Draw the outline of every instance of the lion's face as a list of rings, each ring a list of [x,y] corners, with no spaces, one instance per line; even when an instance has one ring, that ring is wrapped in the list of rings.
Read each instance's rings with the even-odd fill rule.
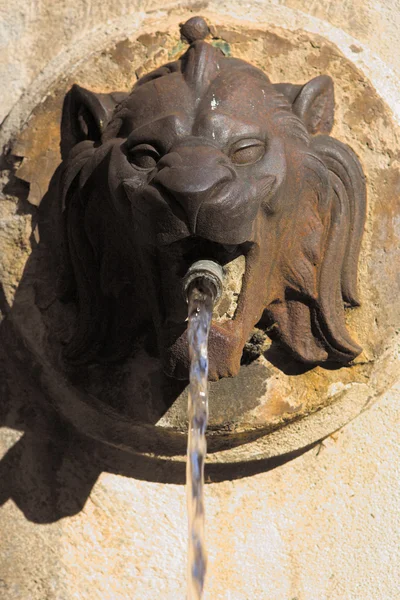
[[[322,156],[332,155],[336,163],[344,147],[326,148],[321,140],[315,145],[308,131],[327,129],[332,101],[325,88],[302,91],[301,86],[273,86],[262,72],[239,60],[221,58],[215,49],[203,42],[194,42],[183,59],[146,76],[103,122],[101,142],[94,145],[82,140],[71,152],[64,171],[67,228],[83,227],[80,236],[71,230],[67,244],[74,265],[81,241],[90,255],[86,259],[99,266],[89,268],[92,288],[98,286],[94,308],[86,312],[83,320],[96,319],[95,310],[102,297],[112,298],[120,318],[132,298],[131,334],[140,330],[140,321],[154,324],[159,352],[167,374],[186,379],[188,364],[186,333],[187,306],[181,286],[187,270],[196,259],[211,258],[225,266],[243,255],[246,264],[234,314],[223,322],[213,321],[210,336],[210,377],[214,379],[238,373],[243,347],[266,309],[281,328],[281,339],[301,359],[317,362],[325,360],[333,353],[349,361],[358,351],[338,322],[342,308],[325,308],[319,285],[326,276],[323,267],[324,258],[329,257],[329,243],[340,246],[339,268],[329,261],[336,287],[331,294],[341,294],[340,283],[345,253],[349,248],[348,235],[332,241],[334,196],[343,193]],[[82,139],[97,125],[88,114],[91,102],[86,101],[77,113]],[[72,356],[82,354],[86,344],[81,333],[78,343],[72,339]],[[315,95],[319,112],[313,118],[307,113]],[[71,183],[79,176],[80,204],[71,198],[78,190]],[[102,329],[103,340],[96,339],[96,353],[106,341],[108,327]],[[329,310],[331,320],[317,339],[314,320],[322,332]],[[71,207],[79,205],[82,219],[77,219]],[[297,93],[299,119],[294,108],[293,94]],[[335,350],[335,336],[343,337]],[[78,288],[79,284],[75,265],[73,274]],[[354,182],[345,181],[341,186],[349,188]],[[76,87],[75,94],[88,94]],[[90,302],[87,292],[81,302]],[[329,101],[320,105],[325,93]],[[102,319],[108,318],[101,307]]]

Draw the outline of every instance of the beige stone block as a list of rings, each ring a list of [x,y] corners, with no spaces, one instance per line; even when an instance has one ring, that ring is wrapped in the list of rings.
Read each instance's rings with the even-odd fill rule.
[[[398,143],[395,123],[400,117],[397,79],[400,69],[397,47],[400,12],[396,2],[308,2],[289,0],[282,2],[212,2],[195,10],[208,15],[219,35],[235,48],[235,55],[248,56],[278,79],[283,76],[301,81],[316,72],[332,72],[339,81],[337,101],[343,109],[335,131],[340,139],[349,141],[362,156],[368,175],[372,205],[382,217],[381,227],[368,226],[362,261],[364,307],[348,319],[366,348],[366,362],[356,383],[342,375],[328,384],[330,397],[347,398],[345,421],[332,412],[317,412],[308,442],[324,436],[351,419],[347,425],[304,453],[247,462],[246,447],[234,457],[237,463],[207,466],[206,504],[209,563],[206,596],[209,600],[370,600],[399,598],[399,447],[400,401],[395,333],[399,331],[393,274],[397,268],[395,246],[399,205],[385,203],[398,187]],[[81,438],[68,430],[55,430],[56,419],[52,409],[35,387],[31,374],[2,357],[0,367],[0,598],[7,600],[69,600],[176,599],[185,597],[187,524],[183,464],[144,456],[131,457]],[[62,94],[77,74],[92,90],[127,88],[139,74],[164,61],[179,41],[156,33],[171,30],[191,14],[186,6],[156,2],[44,2],[3,3],[0,33],[2,143],[8,142],[35,110],[30,125],[40,124],[40,139],[22,133],[13,149],[17,156],[26,156],[17,173],[31,184],[31,203],[37,206],[58,158],[54,124]],[[10,307],[30,251],[31,221],[36,209],[5,192],[0,201],[0,274],[7,303]],[[275,455],[304,446],[306,432],[298,433],[295,422]],[[245,30],[268,30],[265,40],[252,47]],[[266,437],[260,450],[267,457],[274,439]],[[368,360],[378,355],[384,358],[371,372]],[[43,414],[34,414],[32,403],[43,405]],[[361,94],[372,83],[379,93]],[[16,346],[14,359],[23,360],[22,350]],[[370,402],[365,397],[371,388],[377,392]],[[288,398],[286,403],[292,409],[299,398]],[[330,431],[323,428],[322,419],[330,420]]]

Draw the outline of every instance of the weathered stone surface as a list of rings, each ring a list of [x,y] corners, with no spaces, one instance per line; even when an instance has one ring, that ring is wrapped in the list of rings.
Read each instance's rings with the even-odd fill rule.
[[[370,390],[388,390],[399,375],[395,337],[399,332],[398,305],[398,199],[399,195],[397,131],[391,113],[370,85],[367,77],[353,67],[326,40],[300,32],[293,34],[261,24],[274,21],[292,30],[313,27],[337,43],[341,36],[325,23],[307,17],[305,11],[327,20],[357,38],[350,50],[358,64],[371,65],[370,80],[387,74],[383,64],[372,60],[365,42],[395,67],[399,55],[394,50],[400,18],[395,6],[359,3],[351,7],[328,2],[311,5],[292,0],[292,12],[274,4],[210,3],[222,44],[235,44],[234,53],[257,61],[277,81],[284,76],[301,81],[326,69],[336,79],[337,103],[342,111],[334,135],[355,145],[369,178],[369,224],[363,250],[361,284],[363,307],[348,315],[349,326],[365,347],[365,356],[356,369],[356,382],[343,370],[325,381],[322,372],[311,373],[302,401],[316,400],[322,387],[337,399],[346,421],[356,416],[363,404],[370,409],[318,446],[284,465],[286,458],[247,462],[255,457],[255,446],[241,445],[229,456],[236,464],[219,464],[218,452],[212,456],[218,464],[208,466],[207,533],[209,551],[208,598],[323,600],[397,598],[400,575],[398,563],[398,511],[400,391],[396,386],[382,396],[370,397]],[[150,455],[134,457],[80,439],[60,422],[44,394],[34,384],[38,367],[24,363],[26,350],[12,330],[6,334],[14,361],[0,360],[0,424],[8,426],[1,429],[0,496],[0,597],[7,599],[92,600],[184,597],[186,546],[186,520],[183,463]],[[149,60],[146,70],[166,60],[157,54],[155,31],[176,31],[176,23],[190,16],[176,8],[167,20],[167,10],[154,14],[139,33],[150,36],[138,44],[126,24],[141,4],[86,4],[53,5],[49,8],[10,7],[7,14],[9,44],[4,46],[6,62],[2,106],[5,115],[22,91],[27,92],[2,130],[28,117],[29,86],[34,79],[31,108],[45,95],[50,81],[58,81],[46,106],[46,114],[59,110],[62,93],[77,74],[82,73],[81,83],[101,92],[106,73],[112,90],[130,86],[128,63],[133,55],[132,74]],[[31,210],[15,198],[24,196],[22,190],[0,202],[2,228],[0,258],[6,301],[0,296],[1,310],[10,306],[29,251]],[[338,427],[344,423],[328,407],[314,413],[314,422],[306,419],[288,425],[286,441],[272,436],[260,440],[259,455],[281,454],[327,434],[323,423]],[[277,395],[265,410],[268,418],[295,411],[299,401],[291,383],[299,377],[293,374],[285,378],[287,395]],[[58,140],[49,135],[40,188],[56,164]],[[85,32],[91,34],[93,58],[71,71]],[[389,77],[378,89],[396,113]],[[225,16],[229,12],[253,22],[246,29]],[[31,182],[35,174],[27,159],[19,174]],[[35,303],[52,311],[47,295],[36,295]],[[264,379],[256,373],[252,378],[259,394],[264,388]],[[141,419],[157,416],[157,406],[150,416],[142,406],[137,409]],[[5,226],[19,241],[15,246],[3,234]],[[170,38],[169,52],[179,51],[179,39]],[[267,364],[274,374],[268,384],[277,386],[279,371]],[[67,324],[54,320],[61,335]],[[135,13],[132,22],[138,25],[143,13]],[[38,111],[30,126],[40,126]],[[301,433],[296,428],[301,422],[309,425]],[[258,40],[250,57],[253,34]],[[19,305],[33,303],[32,295]],[[289,56],[294,70],[287,70]],[[46,133],[38,128],[37,139]],[[248,371],[260,368],[253,362]],[[215,412],[216,423],[223,415]],[[67,79],[58,80],[61,71]]]
[[[303,446],[343,425],[396,379],[395,373],[384,380],[376,377],[388,359],[384,358],[396,344],[397,324],[400,320],[396,286],[398,251],[398,233],[393,228],[397,209],[400,139],[390,111],[362,73],[325,39],[301,31],[294,33],[271,27],[243,28],[234,23],[228,27],[226,18],[222,29],[217,19],[214,29],[214,43],[226,43],[231,54],[245,59],[265,70],[274,82],[285,80],[301,83],[320,73],[330,74],[335,82],[336,118],[333,135],[354,148],[367,174],[368,188],[368,221],[361,254],[359,285],[362,307],[347,313],[348,328],[365,350],[352,367],[308,369],[293,360],[276,344],[264,336],[257,342],[262,353],[255,363],[256,346],[249,348],[240,373],[233,382],[225,378],[211,385],[210,404],[210,446],[216,454],[211,455],[211,460],[240,460],[240,445],[338,402],[336,418],[324,411],[317,416],[316,437],[310,439],[310,427],[305,425]],[[97,438],[102,435],[98,416],[111,418],[105,436],[113,444],[121,429],[128,429],[120,443],[141,452],[185,455],[184,435],[174,437],[173,431],[183,434],[186,430],[186,393],[174,402],[182,388],[169,385],[167,392],[156,362],[149,356],[139,370],[129,361],[122,367],[84,367],[61,375],[63,368],[59,363],[52,376],[44,364],[33,361],[42,378],[68,376],[76,387],[65,389],[65,399],[53,398],[62,414],[79,426],[80,412],[84,415],[83,431]],[[30,184],[29,202],[37,205],[59,160],[59,138],[57,130],[63,97],[73,82],[98,91],[129,90],[138,68],[145,72],[165,62],[165,52],[172,58],[184,50],[177,28],[172,27],[133,39],[125,38],[95,54],[54,84],[43,103],[38,106],[24,130],[12,147],[13,154],[24,159],[15,174]],[[56,301],[44,248],[34,250],[13,309],[17,328],[38,357],[57,356],[61,353],[56,340],[66,341],[73,313]],[[296,436],[288,432],[288,446],[276,446],[277,453],[296,449],[292,440],[301,446],[302,435],[298,431]],[[254,455],[271,454],[261,443],[254,446]],[[228,435],[236,449],[226,453]],[[147,426],[153,426],[152,442],[148,440]],[[251,378],[254,367],[264,375]],[[345,395],[349,395],[348,410],[343,406]],[[321,418],[325,414],[326,428],[321,430]],[[37,329],[26,324],[30,320],[37,325]],[[225,311],[233,299],[227,297]],[[129,434],[128,421],[134,427]],[[231,395],[241,398],[236,403]],[[36,307],[29,305],[33,297]],[[90,398],[98,398],[94,405]]]
[[[22,181],[16,181],[13,171],[12,164],[6,164],[0,175],[0,320],[7,313],[13,302],[14,296],[22,276],[25,265],[31,251],[30,238],[32,231],[32,221],[31,216],[32,212],[26,202],[20,202],[18,198],[25,198],[28,192]]]
[[[206,472],[207,539],[209,558],[206,598],[226,599],[321,600],[396,598],[400,574],[397,556],[400,542],[398,523],[398,435],[400,391],[397,387],[384,396],[379,403],[341,431],[303,455],[285,464],[269,463],[250,469],[226,471],[226,481],[216,482],[213,473]],[[2,597],[8,600],[73,600],[114,600],[160,598],[174,600],[184,597],[187,531],[184,487],[176,483],[176,474],[168,462],[152,470],[149,465],[137,463],[126,464],[116,454],[104,462],[99,454],[77,441],[54,446],[40,437],[4,430],[2,434],[1,501],[5,503],[1,512],[0,581]],[[169,483],[148,481],[149,477]]]

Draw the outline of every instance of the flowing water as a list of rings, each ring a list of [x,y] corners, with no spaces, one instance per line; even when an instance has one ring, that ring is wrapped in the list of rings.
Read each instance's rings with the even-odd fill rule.
[[[187,470],[186,475],[189,530],[188,565],[188,600],[201,600],[205,579],[207,560],[205,546],[204,519],[204,464],[207,447],[205,435],[208,417],[208,356],[207,345],[213,307],[214,296],[211,289],[203,284],[200,290],[195,287],[191,288],[189,292],[188,330],[189,352],[191,361],[188,406],[188,416],[189,422],[187,456]]]

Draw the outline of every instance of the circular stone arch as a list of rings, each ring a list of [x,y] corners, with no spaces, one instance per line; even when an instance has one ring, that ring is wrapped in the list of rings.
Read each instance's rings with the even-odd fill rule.
[[[304,83],[319,74],[329,74],[335,82],[336,116],[333,135],[353,148],[359,157],[367,176],[368,194],[368,214],[360,261],[359,284],[362,306],[347,315],[347,328],[364,349],[352,366],[335,369],[315,368],[307,371],[283,354],[279,347],[270,344],[257,360],[243,366],[238,377],[210,384],[209,462],[242,462],[286,454],[303,448],[332,433],[366,409],[395,382],[399,371],[398,343],[399,307],[396,282],[400,237],[398,210],[400,140],[396,116],[370,81],[379,78],[376,59],[370,58],[371,69],[368,73],[368,56],[361,59],[359,51],[351,50],[350,39],[311,20],[304,29],[296,29],[287,12],[280,28],[261,20],[251,22],[254,6],[246,22],[218,12],[200,11],[211,26],[213,41],[225,53],[247,60],[265,71],[273,82]],[[13,189],[16,195],[24,196],[17,183],[23,181],[29,183],[29,192],[23,213],[27,226],[21,235],[25,235],[18,264],[4,274],[4,288],[11,313],[3,327],[5,339],[17,365],[32,374],[35,387],[33,403],[38,411],[54,410],[84,434],[132,453],[178,461],[185,461],[186,429],[186,390],[182,391],[169,406],[146,395],[140,403],[135,396],[137,370],[129,361],[123,367],[84,369],[79,373],[66,371],[59,361],[59,340],[72,317],[57,301],[47,264],[46,249],[35,241],[28,261],[29,220],[37,221],[37,211],[52,175],[59,162],[59,124],[63,97],[74,82],[98,92],[130,90],[136,78],[182,53],[185,47],[179,36],[178,24],[190,16],[185,10],[171,12],[164,21],[147,14],[128,29],[121,30],[116,22],[110,26],[112,36],[103,30],[74,47],[37,81],[11,115],[3,134],[8,136],[15,167]],[[149,356],[143,358],[150,382],[157,378],[157,366]],[[4,249],[11,257],[17,244],[16,234],[11,230]],[[387,87],[388,100],[393,103],[393,89]],[[54,332],[54,340],[48,344],[48,330]],[[46,216],[46,207],[42,205],[41,218]]]

